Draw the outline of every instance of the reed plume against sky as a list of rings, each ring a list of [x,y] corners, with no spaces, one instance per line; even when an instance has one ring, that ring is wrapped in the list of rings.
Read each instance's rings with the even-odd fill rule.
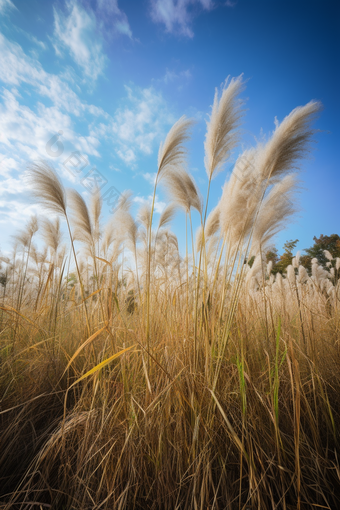
[[[200,189],[205,189],[209,175],[214,178],[210,192],[208,215],[221,196],[221,189],[239,154],[255,145],[269,147],[276,120],[282,126],[282,120],[297,106],[306,105],[312,100],[320,100],[325,108],[314,126],[318,130],[316,151],[302,165],[303,192],[300,215],[284,234],[278,234],[279,248],[287,238],[300,238],[299,249],[308,246],[315,234],[331,234],[337,230],[336,206],[339,181],[336,145],[339,137],[339,76],[337,67],[339,38],[336,22],[339,17],[339,3],[334,0],[299,2],[292,1],[242,0],[236,2],[192,0],[109,1],[87,0],[36,1],[34,5],[23,0],[0,0],[0,221],[2,249],[8,250],[12,231],[32,214],[41,212],[41,206],[31,200],[24,176],[28,163],[43,158],[55,167],[64,187],[74,186],[83,198],[90,199],[90,193],[81,180],[95,167],[107,181],[102,191],[113,185],[120,193],[130,188],[134,195],[130,208],[135,218],[139,206],[150,203],[155,175],[160,164],[162,168],[170,161],[157,159],[159,146],[173,124],[184,115],[195,120],[189,150],[187,170],[195,179]],[[89,212],[93,239],[98,239],[98,216],[108,219],[109,207],[104,203],[91,204]],[[72,172],[63,164],[75,150],[89,162],[83,172]],[[168,201],[166,185],[157,189],[155,212],[158,220]],[[176,215],[173,224],[183,252],[182,215]],[[192,203],[194,228],[200,224],[199,202],[196,197]],[[177,155],[167,151],[176,165],[185,155],[181,147]],[[183,118],[177,135],[182,136],[189,126]],[[63,209],[60,196],[54,207],[54,214]],[[227,113],[228,121],[221,132],[217,127]],[[269,151],[261,155],[265,171],[266,161]],[[242,142],[236,145],[236,133]],[[234,130],[241,122],[241,131]],[[206,137],[206,122],[210,127]]]

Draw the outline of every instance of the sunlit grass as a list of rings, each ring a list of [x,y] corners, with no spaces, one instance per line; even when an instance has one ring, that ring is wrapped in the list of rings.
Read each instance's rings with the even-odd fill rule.
[[[88,205],[76,191],[66,193],[55,173],[45,163],[31,167],[30,182],[36,198],[59,219],[33,221],[16,236],[12,256],[1,258],[0,337],[0,421],[0,503],[3,508],[104,509],[277,509],[338,508],[340,490],[338,453],[340,396],[339,345],[339,259],[331,260],[328,268],[323,268],[314,259],[310,276],[296,257],[284,276],[273,276],[261,256],[273,236],[296,209],[280,199],[291,197],[297,183],[290,173],[307,149],[312,133],[308,124],[320,105],[312,103],[294,111],[278,126],[266,145],[247,152],[242,176],[233,174],[225,186],[220,203],[210,216],[206,214],[210,192],[204,204],[196,185],[185,169],[185,147],[191,122],[183,118],[175,124],[161,148],[154,197],[160,180],[169,194],[171,208],[183,210],[186,227],[186,257],[180,255],[177,238],[168,228],[174,212],[167,209],[155,228],[153,205],[141,208],[136,219],[130,214],[131,196],[123,193],[117,211],[104,228],[101,218],[102,201],[98,191]],[[242,84],[239,78],[224,88],[220,99],[216,96],[206,138],[206,167],[210,185],[214,174],[222,167],[236,141],[241,109],[236,97]],[[201,225],[194,244],[191,214],[199,214]],[[59,218],[64,220],[69,243],[64,244]],[[273,216],[273,204],[282,212]],[[246,262],[256,255],[252,268]],[[40,235],[39,250],[34,240]],[[233,172],[240,169],[240,158]]]

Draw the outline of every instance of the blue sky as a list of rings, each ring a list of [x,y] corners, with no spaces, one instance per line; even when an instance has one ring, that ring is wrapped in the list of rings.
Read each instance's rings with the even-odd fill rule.
[[[83,184],[91,183],[85,177],[90,172],[99,172],[103,177],[103,193],[113,188],[119,192],[129,189],[133,190],[135,210],[152,195],[152,180],[157,167],[157,152],[160,143],[173,123],[184,114],[196,118],[190,149],[189,168],[200,188],[202,195],[206,195],[207,179],[204,168],[204,141],[206,125],[215,90],[229,76],[243,75],[247,85],[241,97],[246,100],[246,114],[242,128],[242,143],[234,152],[224,171],[214,180],[210,197],[210,210],[221,196],[221,189],[239,152],[272,133],[275,117],[280,121],[295,107],[317,98],[325,106],[315,125],[317,143],[311,157],[301,165],[302,190],[298,198],[302,209],[294,223],[277,236],[276,244],[280,252],[286,239],[299,239],[299,250],[312,245],[314,235],[340,233],[338,198],[340,181],[337,145],[339,141],[339,63],[340,5],[338,1],[270,0],[72,0],[45,1],[41,0],[0,0],[0,249],[8,251],[11,236],[34,213],[45,214],[30,198],[25,178],[27,163],[42,157],[54,165],[66,186],[75,186],[86,198],[90,193]],[[70,172],[70,156],[75,150],[89,163],[81,173]],[[184,246],[183,214],[179,214],[171,226],[178,236],[182,250]],[[59,156],[55,144],[48,150],[45,145],[61,130]],[[167,201],[160,188],[155,209],[159,214]],[[110,210],[107,203],[104,209],[107,218]]]

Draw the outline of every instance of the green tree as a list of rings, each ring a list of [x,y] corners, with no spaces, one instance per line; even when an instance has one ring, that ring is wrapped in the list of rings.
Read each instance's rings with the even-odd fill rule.
[[[324,250],[329,251],[333,258],[340,257],[340,239],[339,235],[335,234],[328,236],[321,234],[319,238],[314,235],[314,245],[309,248],[304,250],[307,254],[305,262],[308,264],[308,268],[310,269],[312,259],[316,258],[320,264],[325,267],[328,260],[324,254]]]
[[[266,262],[269,263],[271,260],[272,264],[272,271],[275,275],[277,273],[277,269],[276,266],[279,260],[278,250],[274,247],[273,247],[265,253]]]
[[[246,263],[246,261],[250,267],[252,267],[255,259],[255,255],[254,255],[247,261],[247,259],[245,259],[244,263]]]
[[[286,271],[287,267],[292,263],[293,255],[293,251],[295,248],[299,240],[297,239],[295,240],[286,241],[286,242],[283,247],[284,249],[284,253],[282,254],[277,262],[273,268],[273,272],[276,273],[280,272],[282,274]]]
[[[7,274],[3,272],[1,273],[0,274],[0,285],[3,285],[1,286],[6,287],[7,281],[8,277],[7,279]]]

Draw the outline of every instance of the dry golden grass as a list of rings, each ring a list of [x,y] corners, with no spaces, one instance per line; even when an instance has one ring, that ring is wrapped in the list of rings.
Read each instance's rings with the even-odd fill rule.
[[[171,196],[171,206],[154,228],[153,205],[140,211],[137,222],[130,214],[130,195],[122,195],[120,207],[104,229],[101,220],[101,198],[97,194],[89,207],[74,190],[67,194],[53,171],[45,164],[30,168],[35,196],[66,222],[70,243],[63,244],[59,221],[45,222],[40,230],[46,246],[39,251],[33,242],[37,234],[35,220],[16,239],[12,256],[2,260],[2,295],[0,299],[0,506],[5,509],[144,509],[161,510],[287,509],[338,508],[340,504],[339,425],[340,366],[339,259],[331,260],[327,270],[314,261],[310,276],[296,258],[284,277],[271,275],[271,268],[262,262],[261,253],[292,209],[280,198],[281,215],[267,214],[279,188],[290,195],[297,181],[290,174],[311,140],[310,120],[320,106],[314,102],[293,111],[275,131],[267,146],[250,151],[252,164],[244,166],[243,182],[232,175],[218,206],[207,219],[208,197],[204,206],[193,179],[186,173],[184,145],[191,122],[183,117],[170,132],[160,150],[158,175]],[[242,86],[239,78],[225,87],[220,101],[216,95],[206,141],[209,186],[215,171],[220,171],[236,139],[241,107],[236,96]],[[179,206],[189,218],[185,259],[180,256],[177,239],[167,226]],[[202,218],[196,254],[190,214],[194,208]],[[245,262],[251,253],[257,255],[252,269]]]

